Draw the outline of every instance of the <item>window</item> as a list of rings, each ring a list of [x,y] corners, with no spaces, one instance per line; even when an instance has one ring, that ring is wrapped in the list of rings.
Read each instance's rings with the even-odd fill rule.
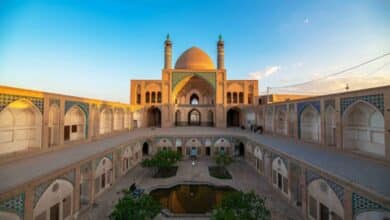
[[[77,131],[77,125],[72,125],[71,128],[72,133],[78,132]]]
[[[231,94],[229,91],[227,94],[227,104],[231,104],[231,100],[232,102],[231,98],[232,100]]]
[[[239,103],[242,104],[244,103],[244,96],[243,92],[240,92],[239,95]]]
[[[145,102],[148,103],[150,102],[150,93],[148,92],[146,92],[145,97]]]
[[[151,102],[154,103],[156,102],[156,93],[154,92],[152,92],[151,98]]]
[[[237,94],[235,91],[233,94],[233,103],[235,103],[236,105],[237,101]]]
[[[137,104],[141,104],[141,95],[139,94],[137,94],[137,98],[136,102]]]
[[[258,104],[261,105],[262,103],[262,99],[260,97],[258,100]]]
[[[253,95],[254,94],[250,93],[248,95],[248,104],[252,104]]]
[[[199,98],[197,94],[192,94],[190,98],[190,104],[193,105],[198,105],[199,103]]]
[[[288,179],[284,177],[283,178],[283,192],[287,194],[288,194]]]
[[[315,219],[317,219],[317,202],[313,197],[309,195],[309,215]]]
[[[161,92],[158,92],[157,95],[157,102],[160,103],[162,102],[162,99]]]

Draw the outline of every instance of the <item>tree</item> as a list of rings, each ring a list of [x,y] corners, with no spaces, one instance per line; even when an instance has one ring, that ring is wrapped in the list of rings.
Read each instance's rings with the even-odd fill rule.
[[[224,168],[230,164],[234,161],[232,157],[224,153],[219,153],[218,155],[214,157],[215,163],[216,161],[217,166],[222,167]]]
[[[152,219],[161,211],[161,207],[159,203],[152,198],[151,196],[147,195],[143,195],[138,198],[134,198],[129,194],[125,194],[125,196],[119,200],[115,207],[114,206],[114,211],[110,215],[110,220],[124,220],[143,219],[147,220]]]
[[[238,220],[242,219],[249,220],[271,220],[271,214],[269,210],[265,206],[265,201],[260,197],[253,192],[245,193],[241,191],[230,193],[224,196],[221,202],[217,208],[213,211],[212,220]]]
[[[180,160],[182,155],[178,152],[170,150],[162,150],[155,154],[152,158],[148,159],[144,159],[141,164],[144,167],[148,167],[157,168],[157,170],[164,170],[168,169],[173,166]]]

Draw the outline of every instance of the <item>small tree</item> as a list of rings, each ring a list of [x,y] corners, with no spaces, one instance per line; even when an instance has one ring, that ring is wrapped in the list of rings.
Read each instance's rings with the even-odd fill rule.
[[[152,158],[148,159],[144,159],[141,164],[144,168],[145,167],[157,168],[158,172],[160,170],[164,170],[168,169],[173,166],[180,160],[182,155],[178,152],[170,150],[162,150],[155,154]]]
[[[218,167],[220,167],[224,168],[230,164],[234,161],[232,157],[224,153],[219,153],[218,155],[214,157],[214,159]]]
[[[240,191],[236,192],[230,193],[223,197],[222,201],[217,208],[213,211],[212,220],[234,220],[238,219],[253,220],[271,220],[271,214],[269,210],[265,206],[265,201],[253,192],[247,193]]]
[[[115,207],[113,212],[109,215],[111,220],[118,220],[141,219],[145,219],[147,220],[152,219],[160,212],[161,208],[160,204],[156,201],[149,195],[143,195],[139,198],[134,198],[129,194],[125,194],[125,196],[119,200]]]

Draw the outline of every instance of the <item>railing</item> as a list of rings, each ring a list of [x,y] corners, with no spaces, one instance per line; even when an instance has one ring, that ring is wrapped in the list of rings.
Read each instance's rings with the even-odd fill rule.
[[[175,126],[179,127],[182,126],[195,126],[210,127],[214,127],[214,122],[197,122],[199,123],[195,122],[181,121],[176,121],[175,124]]]

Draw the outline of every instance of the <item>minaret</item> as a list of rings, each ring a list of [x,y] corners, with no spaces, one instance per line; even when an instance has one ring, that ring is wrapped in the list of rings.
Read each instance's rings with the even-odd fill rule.
[[[164,69],[171,69],[172,67],[172,42],[171,42],[169,34],[168,33],[165,41],[164,56]]]
[[[224,66],[224,41],[222,39],[222,35],[219,35],[219,39],[217,45],[217,67],[218,69],[222,69],[226,68]]]

